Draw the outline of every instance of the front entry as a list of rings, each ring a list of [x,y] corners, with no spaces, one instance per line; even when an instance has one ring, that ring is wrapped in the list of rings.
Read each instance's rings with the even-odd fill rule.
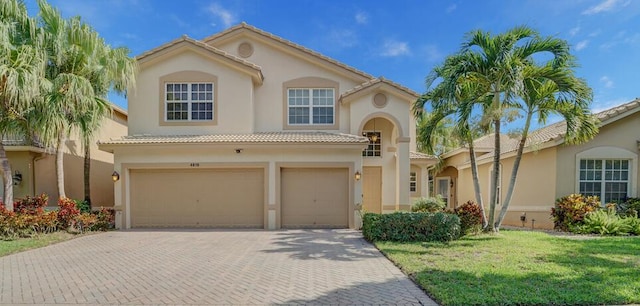
[[[449,193],[450,183],[450,178],[448,177],[438,177],[436,181],[436,194],[440,195],[444,201],[446,205],[446,207],[449,207],[449,199],[450,191]]]
[[[363,167],[363,174],[362,178],[363,182],[363,212],[374,213],[382,213],[381,189],[382,191],[382,167]]]

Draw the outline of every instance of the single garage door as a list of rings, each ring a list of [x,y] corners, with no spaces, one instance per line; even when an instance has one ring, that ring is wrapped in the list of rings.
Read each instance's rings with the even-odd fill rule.
[[[151,169],[131,170],[130,196],[131,200],[131,217],[132,227],[248,227],[263,228],[264,202],[264,180],[263,169]]]
[[[349,171],[345,168],[283,168],[281,172],[281,213],[282,227],[289,228],[348,228]]]

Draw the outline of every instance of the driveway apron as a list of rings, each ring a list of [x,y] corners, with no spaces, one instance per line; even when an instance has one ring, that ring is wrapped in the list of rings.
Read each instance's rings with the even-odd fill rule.
[[[209,305],[317,304],[322,305],[382,304],[389,305],[437,305],[374,247],[363,239],[359,232],[351,230],[292,230],[274,231],[230,230],[154,230],[115,231],[85,236],[61,243],[0,258],[0,304],[52,304]]]

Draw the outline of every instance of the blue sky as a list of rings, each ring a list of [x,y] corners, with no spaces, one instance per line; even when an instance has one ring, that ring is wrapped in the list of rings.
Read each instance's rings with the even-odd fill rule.
[[[626,0],[539,0],[429,1],[421,0],[403,1],[357,0],[353,1],[335,0],[236,0],[228,1],[206,0],[48,0],[66,16],[79,15],[90,24],[113,46],[127,46],[134,56],[186,34],[192,38],[201,39],[244,21],[259,28],[312,49],[375,76],[383,76],[421,93],[425,91],[424,78],[447,55],[458,51],[466,32],[476,29],[498,33],[518,25],[528,25],[547,35],[558,37],[568,41],[580,65],[576,71],[580,77],[585,78],[594,91],[593,111],[598,111],[629,101],[640,95],[638,72],[640,66],[640,1]],[[37,5],[35,0],[26,0],[29,13],[36,14]],[[126,99],[113,97],[115,103],[126,109]]]

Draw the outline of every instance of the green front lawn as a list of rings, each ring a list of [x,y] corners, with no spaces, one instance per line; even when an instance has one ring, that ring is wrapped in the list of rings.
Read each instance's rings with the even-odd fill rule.
[[[377,242],[376,246],[409,275],[438,302],[444,305],[567,305],[619,304],[640,303],[640,237],[582,237],[574,238],[555,236],[540,232],[502,230],[500,234],[468,237],[447,244],[437,243],[413,243]]]
[[[45,246],[63,241],[68,240],[76,236],[63,231],[53,232],[55,233],[46,234],[42,234],[32,238],[24,238],[8,241],[0,240],[0,257],[14,253]]]

